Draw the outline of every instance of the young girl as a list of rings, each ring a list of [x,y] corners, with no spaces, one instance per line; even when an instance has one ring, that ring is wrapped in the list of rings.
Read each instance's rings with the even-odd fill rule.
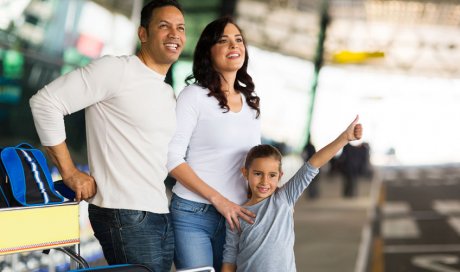
[[[269,145],[259,145],[254,147],[248,152],[242,172],[244,176],[248,181],[250,198],[244,206],[256,214],[254,225],[241,221],[241,232],[233,231],[227,228],[222,271],[249,271],[253,272],[262,271],[284,271],[288,272],[296,271],[294,252],[294,241],[293,208],[297,200],[318,172],[320,167],[326,163],[342,148],[350,141],[361,139],[362,133],[362,126],[358,122],[358,117],[332,142],[313,155],[310,159],[285,185],[278,189],[277,185],[283,174],[281,167],[281,154],[277,149]]]

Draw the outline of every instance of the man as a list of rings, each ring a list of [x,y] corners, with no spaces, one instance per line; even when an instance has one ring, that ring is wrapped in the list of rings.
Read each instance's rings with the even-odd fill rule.
[[[94,61],[85,67],[76,70],[57,79],[39,91],[30,101],[32,112],[39,137],[48,154],[59,170],[65,184],[75,191],[77,201],[85,200],[89,202],[89,216],[96,237],[102,246],[105,257],[109,264],[128,263],[145,265],[154,271],[170,271],[173,257],[174,241],[164,184],[167,173],[166,165],[168,144],[175,130],[175,100],[172,88],[163,81],[172,63],[178,59],[185,42],[185,25],[182,9],[175,0],[155,0],[143,7],[141,15],[141,24],[138,30],[141,48],[137,55],[119,57],[107,56]],[[91,174],[83,173],[75,167],[65,142],[66,137],[63,116],[85,108],[88,160]]]

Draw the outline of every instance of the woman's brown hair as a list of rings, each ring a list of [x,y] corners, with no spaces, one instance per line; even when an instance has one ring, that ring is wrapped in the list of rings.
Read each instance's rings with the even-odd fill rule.
[[[232,24],[236,26],[241,33],[241,30],[235,22],[229,17],[222,17],[208,24],[203,31],[197,43],[194,54],[193,65],[193,74],[186,78],[186,84],[196,83],[198,85],[209,89],[209,93],[208,96],[213,96],[218,100],[219,106],[227,112],[230,110],[227,99],[224,93],[221,89],[221,77],[218,71],[214,68],[211,56],[211,48],[218,42],[222,35],[227,24]],[[256,111],[256,119],[260,114],[259,103],[260,99],[257,95],[254,90],[255,87],[251,76],[247,73],[248,61],[249,60],[248,51],[246,50],[245,58],[242,66],[237,72],[234,88],[237,92],[243,93],[247,104]],[[245,42],[243,38],[243,42],[245,49],[247,49]]]

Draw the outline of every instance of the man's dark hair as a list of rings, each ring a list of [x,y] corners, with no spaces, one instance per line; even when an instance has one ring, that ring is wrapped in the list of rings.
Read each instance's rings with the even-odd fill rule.
[[[141,12],[141,18],[140,25],[145,28],[148,29],[149,24],[152,18],[152,14],[155,9],[167,6],[173,6],[180,10],[182,14],[184,13],[182,8],[179,3],[175,0],[153,0],[146,4],[143,8]]]

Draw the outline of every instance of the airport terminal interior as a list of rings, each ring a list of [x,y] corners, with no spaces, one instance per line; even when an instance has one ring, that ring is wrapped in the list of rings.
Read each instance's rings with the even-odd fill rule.
[[[334,139],[357,114],[364,129],[363,138],[350,146],[351,157],[360,164],[352,193],[345,191],[344,186],[348,177],[344,166],[345,149],[321,169],[315,184],[306,191],[295,207],[295,250],[297,271],[330,272],[460,272],[460,64],[460,0],[178,0],[184,10],[187,41],[179,60],[172,65],[164,80],[173,87],[176,97],[186,85],[185,78],[191,74],[194,49],[201,32],[208,23],[221,16],[232,16],[241,28],[248,48],[249,61],[248,72],[254,80],[256,92],[261,100],[261,120],[262,142],[274,145],[283,153],[284,183],[303,164],[303,149],[309,141],[318,150]],[[105,55],[134,55],[139,49],[138,29],[141,9],[148,0],[0,0],[0,147],[14,146],[25,142],[42,149],[34,124],[29,104],[32,95],[59,76],[84,66]],[[79,263],[60,250],[52,249],[46,254],[41,250],[28,249],[10,253],[2,241],[9,235],[4,233],[0,235],[0,272],[47,271],[68,271],[79,267]],[[87,202],[75,203],[78,242],[72,246],[91,267],[106,265],[99,243],[93,234],[88,218]],[[67,143],[73,158],[79,169],[88,172],[84,111],[65,116]],[[56,167],[49,163],[53,180],[61,179]],[[0,233],[3,226],[8,214],[0,209]],[[174,180],[166,179],[168,197]]]

